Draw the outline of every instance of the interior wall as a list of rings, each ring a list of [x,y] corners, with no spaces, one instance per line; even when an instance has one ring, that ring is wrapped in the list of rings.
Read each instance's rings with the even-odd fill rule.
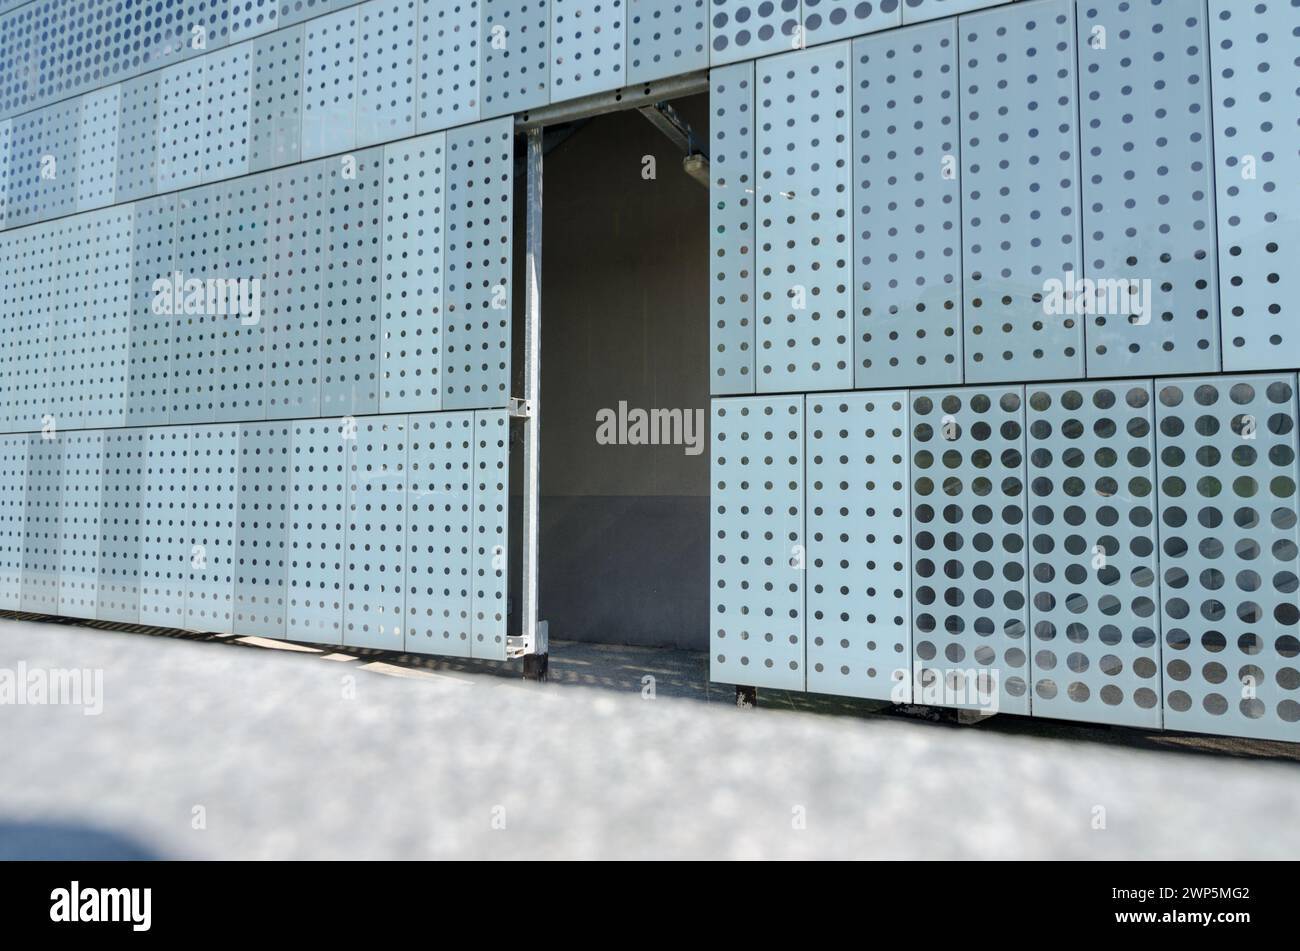
[[[708,624],[708,191],[681,170],[681,152],[643,117],[632,111],[594,118],[546,156],[544,167],[541,513],[539,610],[555,639],[706,649]],[[631,410],[678,409],[699,421],[696,455],[681,445],[603,445],[597,440],[598,412],[617,413],[621,401]],[[673,103],[707,144],[707,95]],[[517,206],[518,247],[523,248],[524,182],[520,177]],[[522,327],[523,272],[517,274],[517,327]],[[654,158],[654,178],[643,177],[647,155]]]

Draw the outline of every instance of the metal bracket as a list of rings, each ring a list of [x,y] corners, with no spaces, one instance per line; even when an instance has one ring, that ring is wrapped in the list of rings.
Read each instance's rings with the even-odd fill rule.
[[[697,138],[690,126],[667,101],[659,101],[652,104],[638,107],[638,112],[677,146],[684,154],[682,166],[685,173],[706,188],[710,185],[708,156],[699,148]]]
[[[508,410],[510,417],[521,419],[530,419],[532,414],[532,400],[525,398],[511,397]]]

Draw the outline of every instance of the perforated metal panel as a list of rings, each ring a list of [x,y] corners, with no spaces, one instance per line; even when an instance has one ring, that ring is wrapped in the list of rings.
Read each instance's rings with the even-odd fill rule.
[[[478,0],[421,0],[419,15],[419,105],[417,115],[417,130],[423,133],[477,120],[480,114],[480,40],[482,35],[481,10]]]
[[[249,165],[250,171],[259,171],[299,161],[301,148],[300,138],[302,123],[302,89],[304,62],[303,43],[304,29],[299,26],[259,38],[253,43],[252,54]]]
[[[69,429],[82,427],[81,413],[87,396],[81,371],[87,318],[90,305],[89,260],[95,245],[94,227],[89,214],[64,218],[47,226],[57,257],[57,262],[46,262],[43,277],[49,284],[49,336],[46,368],[47,385],[39,420],[44,426]]]
[[[861,387],[962,382],[960,192],[959,176],[957,27],[951,20],[865,38],[853,43],[854,308],[856,385]]]
[[[186,594],[191,562],[189,492],[189,451],[192,426],[169,426],[143,430],[142,450],[144,461],[141,478],[139,623],[162,627],[179,628],[185,626]]]
[[[351,441],[358,437],[355,420],[321,419],[294,422],[293,431],[287,578],[288,597],[287,636],[290,640],[331,644],[343,644],[343,597],[348,498],[348,469]]]
[[[147,429],[114,429],[103,433],[103,486],[100,518],[98,604],[95,617],[101,620],[138,623],[140,615],[140,559],[142,543],[142,482],[146,464]]]
[[[10,159],[12,120],[0,120],[0,227],[4,227],[8,204],[8,186],[10,171]]]
[[[911,699],[910,561],[908,532],[908,400],[905,391],[813,395],[806,399],[806,595],[807,689],[812,692],[905,702]]]
[[[0,435],[0,609],[15,611],[21,609],[21,601],[25,538],[25,510],[27,475],[27,457],[28,437],[24,435]]]
[[[154,312],[155,282],[162,278],[171,278],[175,261],[177,205],[175,196],[164,196],[135,203],[134,208],[134,236],[132,245],[131,305],[128,365],[128,388],[126,422],[133,425],[168,423],[171,392],[171,344],[176,328],[176,317]]]
[[[358,38],[358,16],[356,10],[345,10],[309,22],[305,28],[305,62],[303,78],[303,113],[301,155],[304,160],[347,150],[356,147]]]
[[[7,428],[13,431],[33,431],[42,429],[48,411],[47,398],[50,370],[50,339],[52,314],[63,305],[62,295],[63,287],[59,269],[55,268],[51,279],[51,262],[62,262],[64,257],[53,225],[41,225],[21,230],[12,237],[16,244],[18,284],[11,318],[3,323],[7,339],[4,368],[5,392],[9,399]]]
[[[101,522],[105,461],[103,432],[68,432],[61,437],[63,448],[59,549],[59,569],[57,613],[62,616],[93,619],[97,618]]]
[[[638,83],[702,69],[708,66],[708,10],[706,0],[628,0],[628,83]]]
[[[802,0],[802,39],[808,45],[823,43],[899,26],[902,22],[902,0]]]
[[[444,165],[447,137],[441,133],[387,146],[384,151],[383,297],[380,408],[385,412],[435,410],[441,407],[440,383],[444,215]]]
[[[273,177],[259,174],[217,186],[217,206],[208,222],[209,238],[215,245],[213,260],[214,276],[238,283],[238,306],[232,309],[226,301],[227,314],[218,313],[212,322],[215,377],[209,387],[212,419],[219,421],[243,421],[260,419],[265,416],[268,323],[263,290],[267,281],[268,252],[272,239],[271,201]]]
[[[1300,673],[1297,600],[1296,377],[1292,373],[1244,377],[1206,377],[1158,383],[1159,504],[1163,610],[1164,720],[1166,728],[1290,740],[1300,739]]]
[[[1127,373],[1213,372],[1219,367],[1217,261],[1215,243],[1206,19],[1202,0],[1090,0],[1079,7],[1080,105],[1085,147],[1082,151],[1085,275],[1099,286],[1094,309],[1085,317],[1089,376],[1112,376]],[[1140,291],[1136,298],[1126,292],[1130,287]]]
[[[755,229],[755,150],[754,67],[750,62],[712,69],[710,76],[711,138],[710,232],[711,238],[710,308],[711,392],[717,394],[754,393],[755,311],[754,241]]]
[[[513,122],[508,117],[449,131],[447,138],[446,182],[447,208],[444,265],[446,269],[442,339],[443,408],[452,409],[504,406],[508,399],[510,360],[510,335],[513,221]]]
[[[68,376],[80,398],[75,415],[76,423],[65,421],[64,426],[79,425],[90,428],[117,427],[125,424],[126,419],[133,292],[133,251],[136,205],[120,205],[81,217],[88,225],[89,248],[83,263],[81,293],[84,317],[74,363]]]
[[[386,416],[357,420],[356,438],[349,441],[349,480],[346,585],[343,643],[348,646],[400,650],[404,645],[406,531],[407,421],[405,416]]]
[[[488,118],[522,111],[550,101],[549,70],[550,0],[480,0],[482,25],[481,51],[482,69],[482,118]]]
[[[475,493],[474,451],[476,440],[474,412],[452,412],[409,416],[406,536],[405,651],[467,657],[472,654],[472,630]]]
[[[805,689],[804,574],[807,562],[804,508],[804,397],[800,396],[713,399],[710,579],[713,617],[710,645],[710,680],[799,691]]]
[[[335,0],[280,0],[278,22],[281,27],[313,17],[330,10],[332,6],[338,6]]]
[[[550,41],[552,61],[550,79],[553,102],[617,88],[625,83],[627,23],[625,0],[550,0],[552,8],[551,33]]]
[[[1028,675],[1025,484],[1023,393],[1018,387],[988,389],[969,388],[911,392],[911,437],[914,687],[924,692],[923,702],[961,708],[989,707],[995,687],[1000,712],[1029,714]]]
[[[1047,281],[1064,282],[1081,274],[1077,111],[1075,102],[1074,4],[1044,0],[964,16],[959,22],[961,62],[965,367],[966,382],[1079,377],[1084,373],[1082,319],[1070,314],[1048,314]]]
[[[1298,106],[1294,63],[1300,52],[1296,5],[1285,0],[1255,0],[1247,3],[1211,0],[1209,8],[1212,48],[1219,259],[1222,272],[1221,288],[1223,369],[1240,370],[1294,367],[1297,363],[1296,297],[1300,275],[1293,266],[1300,243],[1300,151],[1294,146]]]
[[[239,427],[238,503],[234,562],[233,631],[238,634],[283,638],[286,632],[286,588],[292,452],[292,422],[248,423]]]
[[[267,387],[266,404],[268,418],[303,418],[318,415],[320,404],[320,347],[324,274],[320,266],[324,256],[327,226],[325,194],[326,167],[333,159],[291,167],[274,173],[272,180],[272,212],[275,229],[263,292],[263,313],[268,326]]]
[[[174,325],[172,340],[170,421],[174,423],[203,423],[215,420],[215,393],[220,381],[217,369],[217,353],[223,332],[232,318],[214,313],[206,313],[206,286],[202,283],[221,274],[217,262],[218,249],[209,236],[210,221],[218,216],[223,206],[227,186],[219,184],[183,191],[177,198],[176,247],[173,272],[183,281],[183,301],[188,299],[193,280],[204,297],[198,306],[183,303],[182,312],[165,317]]]
[[[354,162],[330,161],[324,162],[328,240],[323,261],[321,356],[321,414],[350,415],[377,412],[379,404],[379,360],[382,306],[380,285],[381,273],[384,163],[381,148],[354,153]]]
[[[1016,2],[1016,0],[903,0],[903,23],[911,23],[943,17],[947,17],[977,9],[994,6],[1005,3]]]
[[[115,189],[115,200],[126,201],[153,195],[157,189],[157,159],[159,139],[160,95],[161,75],[154,73],[121,83],[119,110]]]
[[[201,57],[172,65],[161,71],[159,83],[159,113],[157,159],[157,183],[159,191],[170,191],[196,186],[203,180],[204,152],[209,143],[207,136],[210,112],[207,108],[206,57]]]
[[[41,153],[37,165],[36,192],[39,204],[34,217],[35,221],[74,213],[78,208],[79,175],[78,160],[81,117],[79,100],[73,99],[44,109],[44,122],[41,128]],[[47,176],[38,167],[48,158],[56,159],[55,173]]]
[[[231,0],[230,8],[229,29],[231,41],[235,42],[273,30],[278,26],[278,12],[279,0]]]
[[[186,588],[184,627],[188,630],[231,634],[236,554],[236,529],[239,477],[239,425],[195,426],[191,431],[189,448],[188,541],[190,555]]]
[[[77,210],[102,207],[114,203],[116,196],[118,130],[121,106],[121,88],[115,85],[85,95],[79,99],[78,174]]]
[[[756,65],[758,113],[757,302],[757,392],[841,389],[853,387],[853,319],[849,96],[850,78],[850,44],[840,43],[762,60]]]
[[[202,181],[211,182],[248,173],[251,138],[251,117],[250,113],[253,65],[253,44],[245,43],[206,55],[204,105],[206,113],[203,129]]]
[[[801,4],[799,0],[711,0],[710,64],[716,66],[797,48],[800,42]]]
[[[411,136],[415,133],[417,53],[417,0],[372,0],[357,8],[359,22],[357,107],[357,145],[368,145]]]
[[[37,434],[28,436],[24,541],[23,550],[21,611],[52,615],[58,612],[60,538],[60,510],[63,444],[60,439]]]
[[[504,660],[506,655],[507,594],[509,503],[509,417],[505,411],[482,410],[475,413],[474,478],[472,636],[471,656],[482,659]]]
[[[1030,518],[1032,711],[1035,716],[1160,728],[1160,657],[1157,576],[1153,397],[1149,380],[1109,384],[1065,384],[1028,390]]]

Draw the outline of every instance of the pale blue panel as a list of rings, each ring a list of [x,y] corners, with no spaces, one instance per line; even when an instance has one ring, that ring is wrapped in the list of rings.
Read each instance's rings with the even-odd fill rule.
[[[626,53],[627,25],[625,0],[550,0],[552,11],[550,43],[552,60],[550,74],[551,100],[557,102],[618,88],[626,83]]]
[[[417,130],[427,132],[478,120],[480,113],[480,44],[482,35],[481,12],[478,0],[420,0],[419,58]]]
[[[483,410],[475,413],[474,478],[472,633],[471,657],[504,661],[506,655],[508,570],[510,419],[504,410]]]
[[[171,349],[178,318],[172,314],[158,312],[160,305],[167,300],[175,263],[177,204],[175,196],[164,196],[139,202],[135,206],[132,260],[130,331],[128,363],[128,388],[126,421],[131,425],[167,423],[170,417],[171,381]],[[166,283],[155,287],[160,279]]]
[[[189,448],[189,491],[187,500],[189,561],[186,588],[184,626],[187,630],[232,634],[232,607],[234,588],[240,426],[231,424],[192,427]]]
[[[139,621],[140,591],[140,560],[142,541],[142,481],[146,463],[146,442],[149,429],[115,429],[104,432],[103,457],[103,483],[99,553],[98,606],[95,616],[101,620],[135,623]]]
[[[519,112],[550,102],[549,63],[550,9],[548,0],[481,0],[482,39],[480,44],[482,68],[482,93],[481,116],[486,118]]]
[[[716,66],[798,48],[800,42],[801,0],[711,0],[710,24],[710,64]]]
[[[159,141],[160,86],[161,78],[159,74],[151,73],[121,84],[116,167],[115,198],[119,201],[127,201],[153,195],[157,189],[157,160]]]
[[[913,23],[943,17],[948,17],[961,13],[1011,2],[1016,0],[903,0],[903,23]]]
[[[258,38],[253,45],[249,164],[250,170],[257,171],[294,163],[300,159],[302,118],[302,74],[304,67],[304,28],[298,26]]]
[[[0,610],[18,611],[21,607],[21,596],[25,539],[25,504],[26,498],[28,437],[24,435],[0,435]]]
[[[304,160],[347,150],[356,147],[357,100],[358,16],[356,10],[346,10],[308,22],[305,29],[305,64],[303,77],[303,120],[301,153]]]
[[[355,420],[324,419],[299,421],[293,424],[287,581],[288,597],[286,636],[288,640],[338,645],[343,643],[343,597],[350,446],[358,433]]]
[[[161,71],[157,157],[157,182],[159,191],[169,191],[192,187],[203,181],[204,152],[208,142],[209,111],[206,107],[207,87],[205,73],[207,57],[201,57],[169,66]]]
[[[902,24],[902,0],[802,0],[802,12],[803,40],[806,45],[818,44],[896,27]]]
[[[382,416],[356,420],[356,437],[349,441],[349,475],[346,582],[343,641],[344,645],[400,651],[404,648],[406,483],[407,473],[407,421],[405,416]]]
[[[708,0],[628,0],[628,83],[639,83],[704,69],[708,66]]]
[[[116,199],[117,159],[121,96],[121,86],[114,85],[80,97],[77,211],[111,205]]]
[[[236,634],[283,638],[286,632],[286,559],[289,539],[290,493],[292,478],[292,422],[268,422],[243,424],[239,432],[238,504],[234,577],[233,630]]]
[[[63,441],[59,438],[48,438],[42,434],[28,436],[24,542],[23,546],[21,611],[52,616],[58,613],[60,542],[60,502],[61,498]]]
[[[417,53],[417,0],[371,0],[357,8],[359,23],[357,106],[357,145],[364,146],[411,136],[415,133]]]
[[[186,590],[191,568],[189,493],[189,457],[191,426],[169,426],[144,429],[142,449],[144,460],[141,481],[139,623],[168,628],[181,628],[185,622]]]
[[[62,435],[63,451],[59,553],[58,615],[92,620],[97,617],[99,597],[99,569],[104,475],[105,471],[104,434],[97,432],[70,432]]]
[[[207,54],[205,70],[205,102],[206,116],[203,130],[202,180],[206,183],[248,174],[251,143],[251,99],[254,44],[243,43],[228,49]]]

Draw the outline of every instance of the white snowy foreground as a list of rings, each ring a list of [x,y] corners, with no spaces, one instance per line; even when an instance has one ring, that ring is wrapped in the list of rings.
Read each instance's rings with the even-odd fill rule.
[[[726,704],[641,694],[639,673],[620,689],[526,683],[481,673],[409,671],[356,658],[0,620],[0,670],[102,670],[102,713],[87,716],[81,707],[5,703],[0,714],[0,857],[397,858],[714,858],[799,857],[948,858],[1294,858],[1299,852],[1300,767],[1294,762],[947,726],[878,717],[837,716],[772,709],[738,711]],[[577,680],[601,681],[595,668]]]

